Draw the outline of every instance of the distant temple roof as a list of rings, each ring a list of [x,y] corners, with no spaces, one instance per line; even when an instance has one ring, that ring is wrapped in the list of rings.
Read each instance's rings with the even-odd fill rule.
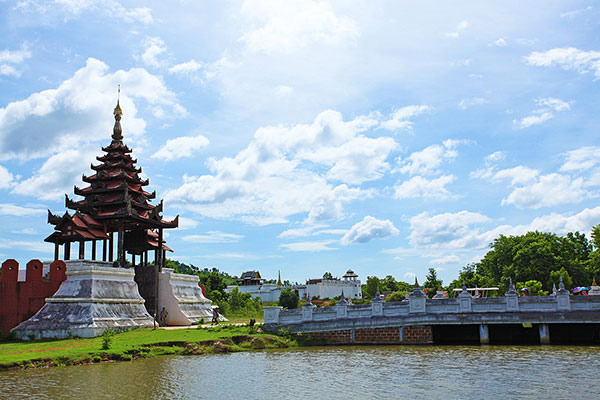
[[[242,273],[240,280],[242,285],[252,285],[259,284],[263,281],[266,280],[261,277],[259,271],[247,271]]]

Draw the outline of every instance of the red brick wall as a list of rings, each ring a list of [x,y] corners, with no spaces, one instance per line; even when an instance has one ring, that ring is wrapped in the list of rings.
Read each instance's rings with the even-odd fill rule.
[[[403,329],[403,341],[400,340],[400,327],[368,328],[349,330],[339,330],[324,332],[317,332],[307,333],[306,335],[314,339],[321,340],[328,344],[425,344],[433,343],[433,334],[431,326],[405,326]]]
[[[351,335],[351,330],[336,330],[338,331],[320,332],[314,332],[307,335],[312,338],[318,340],[322,340],[328,344],[352,344]]]
[[[0,334],[6,334],[21,322],[30,318],[45,304],[45,298],[50,297],[58,290],[62,281],[66,280],[66,265],[62,260],[55,261],[51,264],[49,275],[46,281],[42,275],[43,265],[39,260],[31,260],[26,267],[26,282],[17,282],[19,265],[16,260],[10,259],[4,262],[0,271]]]
[[[408,344],[424,344],[433,343],[433,332],[431,326],[405,326],[403,330],[403,343]]]

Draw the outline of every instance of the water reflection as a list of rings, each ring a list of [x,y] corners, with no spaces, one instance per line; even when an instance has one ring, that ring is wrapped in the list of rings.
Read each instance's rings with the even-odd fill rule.
[[[376,398],[385,399],[414,397],[435,399],[440,398],[544,398],[595,397],[594,393],[585,394],[600,373],[600,347],[454,346],[381,346],[365,347],[353,346],[300,349],[204,356],[166,357],[130,362],[59,368],[0,372],[0,399],[223,399],[355,399]]]

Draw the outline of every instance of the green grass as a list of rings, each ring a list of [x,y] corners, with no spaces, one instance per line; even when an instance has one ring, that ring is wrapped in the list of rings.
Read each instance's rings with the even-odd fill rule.
[[[202,329],[188,329],[166,330],[139,329],[114,335],[109,350],[101,350],[103,338],[53,340],[33,342],[14,342],[0,343],[0,369],[23,367],[67,365],[114,360],[129,360],[167,354],[199,354],[219,352],[242,351],[264,348],[276,348],[296,346],[294,339],[256,332],[247,326],[218,326],[214,328]]]

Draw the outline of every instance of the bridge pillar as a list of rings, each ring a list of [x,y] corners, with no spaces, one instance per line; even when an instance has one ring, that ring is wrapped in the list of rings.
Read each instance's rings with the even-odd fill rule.
[[[483,324],[479,326],[480,342],[481,345],[488,345],[489,343],[489,330],[488,325]]]
[[[415,285],[413,291],[409,295],[409,314],[418,313],[426,313],[426,300],[427,298],[425,294],[421,289],[415,277]]]
[[[264,309],[264,323],[267,324],[277,324],[279,323],[279,319],[280,311],[284,308],[280,306],[265,306]]]
[[[540,344],[550,344],[550,339],[549,328],[548,324],[539,324],[539,332]]]

